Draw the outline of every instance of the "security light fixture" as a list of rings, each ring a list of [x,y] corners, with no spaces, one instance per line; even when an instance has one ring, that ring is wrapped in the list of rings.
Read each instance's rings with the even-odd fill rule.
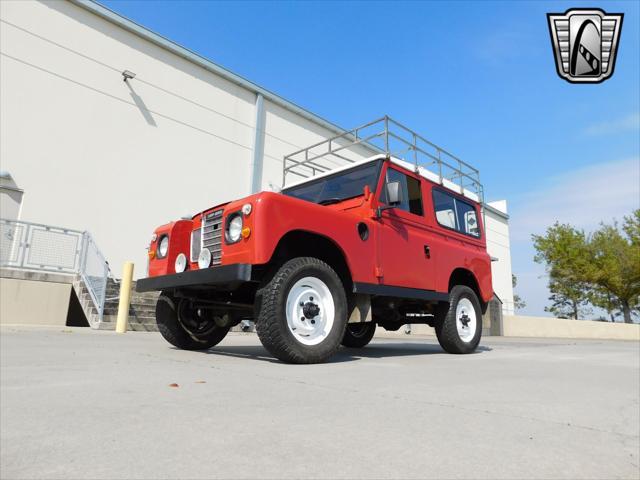
[[[136,74],[130,71],[126,70],[125,69],[122,73],[123,79],[126,83],[129,79],[131,79],[135,78]]]

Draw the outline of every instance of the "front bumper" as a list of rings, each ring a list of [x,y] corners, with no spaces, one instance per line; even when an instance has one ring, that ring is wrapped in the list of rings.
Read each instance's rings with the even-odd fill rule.
[[[251,281],[252,264],[233,264],[222,266],[214,267],[198,270],[190,270],[180,273],[146,278],[138,280],[136,284],[136,291],[140,292],[168,290],[182,288],[188,289],[209,288],[213,287],[221,290],[230,291],[234,290],[244,283]]]

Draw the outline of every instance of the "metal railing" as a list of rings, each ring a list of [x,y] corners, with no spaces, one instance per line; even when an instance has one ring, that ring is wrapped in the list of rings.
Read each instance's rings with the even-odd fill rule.
[[[291,174],[301,178],[311,178],[318,174],[330,171],[335,168],[350,164],[376,154],[383,154],[411,162],[417,171],[420,166],[438,176],[441,184],[446,180],[453,182],[459,187],[475,193],[483,201],[483,190],[478,170],[390,117],[385,116],[376,120],[295,152],[284,157],[282,187],[286,186],[287,176]]]
[[[28,222],[0,219],[0,267],[24,270],[47,272],[80,276],[85,285],[98,314],[99,321],[102,321],[109,270],[108,264],[89,232]]]

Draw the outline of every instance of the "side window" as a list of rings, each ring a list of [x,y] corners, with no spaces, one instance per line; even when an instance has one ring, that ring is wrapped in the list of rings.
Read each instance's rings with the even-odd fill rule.
[[[475,208],[471,205],[465,202],[456,199],[457,216],[459,224],[459,228],[461,232],[472,236],[479,237],[480,235]]]
[[[480,237],[480,232],[475,207],[471,204],[463,201],[438,189],[433,189],[433,193],[434,207],[437,221],[442,226],[456,230],[462,233],[476,237]]]
[[[390,167],[387,171],[386,179],[387,183],[396,182],[400,182],[401,203],[396,207],[411,213],[422,216],[424,214],[420,181],[412,177],[406,175]],[[387,203],[386,184],[382,191],[381,200],[385,204]]]
[[[435,189],[433,190],[434,206],[437,220],[440,225],[453,229],[457,229],[455,207],[455,202],[453,197],[439,190]]]

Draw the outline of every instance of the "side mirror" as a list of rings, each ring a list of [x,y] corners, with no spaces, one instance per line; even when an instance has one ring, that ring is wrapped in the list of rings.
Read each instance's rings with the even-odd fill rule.
[[[397,206],[401,203],[401,195],[400,182],[398,181],[386,183],[386,197],[387,205],[380,206],[376,209],[376,213],[375,218],[380,219],[383,211],[393,208]]]
[[[393,206],[397,205],[401,203],[401,197],[400,184],[399,180],[394,182],[386,183],[387,195],[387,201],[388,205],[393,205]]]

